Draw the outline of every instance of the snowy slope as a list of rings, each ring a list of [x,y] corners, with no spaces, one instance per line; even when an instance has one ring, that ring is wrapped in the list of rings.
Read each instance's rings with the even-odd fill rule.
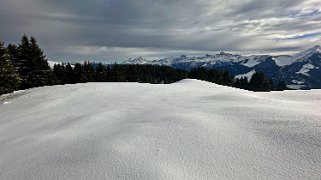
[[[195,80],[184,80],[177,83],[168,85],[156,85],[132,83],[93,83],[37,88],[20,92],[0,98],[0,179],[145,179],[292,179],[321,179],[321,91],[293,91],[266,93],[255,93]]]
[[[61,64],[59,62],[51,61],[47,61],[50,67],[53,68],[55,64]]]
[[[292,60],[299,61],[303,61],[307,59],[311,56],[316,53],[321,53],[321,46],[317,45],[318,46],[315,46],[305,51],[301,52],[298,53],[293,55],[292,58]]]
[[[257,71],[253,70],[249,72],[248,73],[235,76],[235,79],[239,79],[244,78],[246,77],[249,81],[251,79],[254,73],[257,73],[255,72]]]

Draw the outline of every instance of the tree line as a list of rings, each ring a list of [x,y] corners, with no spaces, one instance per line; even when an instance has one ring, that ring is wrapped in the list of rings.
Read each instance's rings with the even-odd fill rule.
[[[186,78],[190,78],[204,80],[222,85],[229,86],[254,91],[261,91],[282,90],[286,89],[285,83],[281,81],[277,86],[273,86],[273,81],[265,78],[263,73],[255,73],[249,81],[247,78],[236,79],[227,71],[211,69],[207,69],[203,67],[195,68],[188,71],[176,69],[168,66],[142,65],[130,65],[93,63],[89,62],[71,64],[67,63],[55,64],[52,69],[48,63],[46,57],[34,37],[30,37],[23,35],[18,45],[10,44],[6,47],[0,40],[0,95],[18,90],[28,89],[33,87],[57,85],[93,82],[135,82],[161,84],[159,83],[169,84]]]

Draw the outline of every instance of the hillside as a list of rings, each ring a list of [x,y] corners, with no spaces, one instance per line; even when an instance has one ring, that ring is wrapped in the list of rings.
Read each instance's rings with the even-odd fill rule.
[[[321,94],[321,90],[303,91],[291,91],[264,93],[255,93],[196,80],[187,79],[173,84],[164,85],[129,83],[92,83],[36,88],[18,92],[0,97],[0,179],[168,179],[321,179]]]

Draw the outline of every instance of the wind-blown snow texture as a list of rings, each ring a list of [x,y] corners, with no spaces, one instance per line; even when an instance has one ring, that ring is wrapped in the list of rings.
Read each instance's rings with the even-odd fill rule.
[[[270,93],[255,93],[194,80],[184,80],[178,83],[167,85],[156,85],[132,83],[93,83],[37,88],[1,97],[0,114],[0,179],[149,179],[292,179],[321,179],[321,90],[276,92]]]

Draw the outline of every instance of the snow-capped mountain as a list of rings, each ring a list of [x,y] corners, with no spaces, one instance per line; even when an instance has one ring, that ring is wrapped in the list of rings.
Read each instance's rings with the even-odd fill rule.
[[[298,89],[315,88],[321,88],[321,46],[315,46],[305,51],[300,52],[291,56],[289,55],[274,56],[268,55],[260,55],[244,56],[236,54],[232,54],[223,52],[213,55],[206,54],[205,56],[192,56],[182,55],[178,57],[170,57],[157,60],[147,60],[142,57],[130,59],[122,63],[127,64],[143,64],[164,65],[187,70],[197,67],[203,67],[217,69],[227,70],[236,77],[250,77],[253,72],[263,71],[268,78],[271,78],[275,81],[283,80],[292,88]]]
[[[137,57],[139,58],[131,58],[128,60],[122,63],[125,64],[149,64],[151,63],[142,57]]]

